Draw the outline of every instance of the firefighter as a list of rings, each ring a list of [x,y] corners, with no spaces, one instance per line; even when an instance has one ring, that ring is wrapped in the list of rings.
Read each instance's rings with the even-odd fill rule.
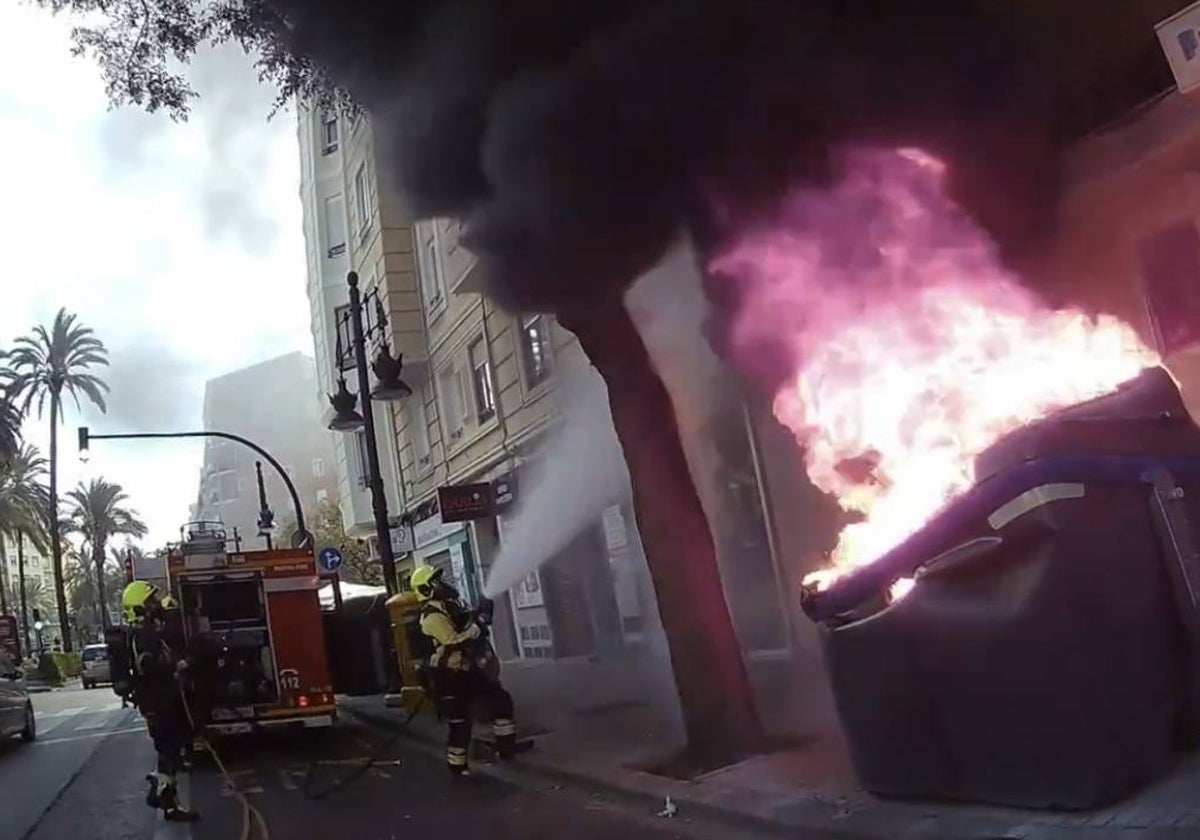
[[[169,593],[163,595],[160,601],[162,609],[161,631],[163,639],[176,661],[187,659],[187,646],[182,611],[178,602]],[[191,765],[191,758],[195,736],[192,717],[185,708],[183,718],[185,730],[181,752],[181,768],[188,769]],[[190,691],[191,685],[181,686],[182,691],[191,698],[194,694]],[[196,707],[193,699],[188,699],[194,716]]]
[[[189,728],[178,679],[187,664],[165,641],[163,630],[164,615],[158,589],[148,582],[136,580],[126,586],[123,595],[123,608],[125,620],[130,629],[130,664],[135,697],[154,743],[157,759],[157,773],[146,776],[149,787],[146,799],[148,805],[162,810],[167,821],[188,822],[198,819],[198,814],[181,806],[178,801],[176,777]]]
[[[488,627],[491,617],[490,602],[486,602],[483,609],[472,612],[463,605],[456,590],[442,578],[442,569],[425,566],[417,569],[411,577],[411,586],[420,601],[420,628],[433,644],[434,650],[430,658],[431,683],[439,711],[448,723],[446,759],[449,771],[458,778],[468,775],[468,753],[472,730],[472,711],[477,703],[483,702],[492,721],[498,755],[505,760],[514,757],[515,729],[512,698],[500,683],[498,660],[488,638]]]

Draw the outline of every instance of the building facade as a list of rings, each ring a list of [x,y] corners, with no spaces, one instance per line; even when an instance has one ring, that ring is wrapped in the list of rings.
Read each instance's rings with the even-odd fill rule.
[[[316,376],[313,359],[297,351],[212,379],[206,384],[203,414],[203,429],[238,434],[265,448],[283,466],[297,490],[305,514],[325,503],[337,503],[339,490],[335,475],[332,435],[321,424],[321,410],[314,393]],[[206,437],[203,462],[193,519],[223,522],[233,537],[235,527],[243,548],[262,547],[265,541],[258,534],[260,503],[255,462],[262,460],[253,450],[235,441]],[[292,501],[283,481],[268,462],[261,464],[268,503],[275,513],[278,538],[286,544],[291,535],[283,531],[296,522]]]
[[[44,624],[43,636],[47,647],[57,638],[61,638],[61,627],[55,602],[53,564],[49,555],[38,550],[26,540],[23,545],[27,606],[31,609],[37,606]],[[19,594],[19,564],[17,546],[13,540],[5,540],[0,555],[0,584],[5,586],[9,614],[16,616],[20,623],[21,617]],[[34,619],[30,611],[29,619],[32,624]],[[33,632],[31,628],[30,635],[33,645]]]
[[[333,416],[327,399],[343,377],[352,393],[357,388],[346,318],[349,309],[347,275],[352,267],[359,271],[363,292],[395,287],[397,293],[388,297],[389,305],[403,305],[400,289],[413,285],[404,273],[411,273],[411,232],[405,227],[383,229],[373,164],[367,157],[370,139],[363,120],[352,121],[300,107],[298,111],[298,137],[301,154],[301,194],[307,263],[307,294],[310,305],[316,375],[314,383],[316,398],[326,413],[321,420],[326,426]],[[364,434],[361,430],[351,435],[333,434],[333,476],[336,481],[344,524],[348,535],[368,540],[375,551]],[[379,439],[381,469],[391,511],[400,512],[401,503],[390,411],[381,404],[371,403]],[[411,341],[401,347],[409,375],[422,360]],[[378,280],[392,271],[391,284]]]

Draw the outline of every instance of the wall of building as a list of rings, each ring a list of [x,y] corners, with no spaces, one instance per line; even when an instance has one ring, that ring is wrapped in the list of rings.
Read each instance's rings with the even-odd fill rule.
[[[326,425],[333,415],[326,396],[337,390],[339,378],[344,376],[350,393],[358,391],[347,316],[349,300],[347,274],[357,271],[364,296],[379,288],[389,309],[400,307],[404,252],[411,252],[411,243],[406,241],[406,227],[380,208],[381,195],[372,158],[372,139],[368,121],[299,108],[298,135],[301,148],[301,196],[304,207],[304,231],[308,261],[308,286],[316,364],[316,398],[322,406]],[[350,535],[368,539],[374,532],[362,431],[333,435],[333,474],[337,483],[344,526]],[[380,458],[391,510],[399,507],[392,434],[379,434]],[[389,429],[390,412],[384,404],[371,403],[377,428]],[[412,346],[400,343],[407,364],[413,364]],[[393,329],[396,325],[395,312],[391,310]],[[393,330],[391,348],[397,347]],[[326,142],[333,135],[337,143]],[[396,297],[388,292],[395,286]]]
[[[332,434],[324,427],[315,394],[313,359],[295,352],[211,380],[206,385],[203,420],[205,430],[229,432],[247,438],[267,450],[284,468],[298,491],[299,503],[308,515],[323,501],[337,502],[338,488],[331,467],[334,461]],[[295,522],[292,501],[283,481],[271,464],[239,442],[207,437],[196,511],[201,519],[222,521],[231,530],[236,527],[246,547],[262,546],[257,525],[260,508],[255,461],[263,460],[264,486],[278,526]]]
[[[1054,244],[1035,269],[1035,281],[1056,304],[1068,304],[1113,313],[1132,324],[1148,343],[1158,346],[1182,385],[1193,416],[1200,417],[1200,256],[1200,169],[1200,101],[1173,92],[1110,129],[1073,145],[1064,155],[1067,181]]]

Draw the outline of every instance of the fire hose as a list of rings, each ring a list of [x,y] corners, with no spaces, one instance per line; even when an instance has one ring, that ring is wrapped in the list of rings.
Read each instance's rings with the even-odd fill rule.
[[[183,706],[191,731],[197,734],[204,748],[212,757],[226,783],[243,808],[243,819],[239,840],[250,840],[256,826],[260,840],[271,840],[271,834],[266,820],[237,785],[217,751],[197,727],[183,687],[179,685],[179,691]]]
[[[343,790],[362,777],[387,753],[405,733],[410,723],[425,705],[428,695],[423,695],[421,701],[406,715],[399,730],[386,740],[363,762],[337,781],[323,789],[313,790],[314,775],[319,762],[316,758],[308,766],[302,786],[302,792],[306,798],[316,801],[322,800],[335,793]]]

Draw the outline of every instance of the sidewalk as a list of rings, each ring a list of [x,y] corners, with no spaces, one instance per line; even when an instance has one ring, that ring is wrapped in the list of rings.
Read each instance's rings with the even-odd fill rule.
[[[725,820],[745,821],[784,832],[834,838],[916,838],[932,840],[1135,840],[1178,840],[1200,837],[1200,755],[1189,758],[1171,777],[1118,807],[1082,814],[1061,814],[982,806],[893,802],[876,799],[855,787],[844,747],[836,736],[757,757],[687,781],[643,771],[664,761],[675,748],[645,707],[630,705],[611,710],[602,720],[563,722],[556,728],[534,726],[534,748],[520,757],[521,768],[564,783],[645,801],[647,809],[658,810],[669,795],[683,817],[701,817],[706,814]],[[382,697],[338,698],[344,711],[386,728],[399,729],[403,719],[402,711],[385,707]],[[431,713],[423,713],[412,721],[407,734],[428,744],[442,744],[445,733]]]

